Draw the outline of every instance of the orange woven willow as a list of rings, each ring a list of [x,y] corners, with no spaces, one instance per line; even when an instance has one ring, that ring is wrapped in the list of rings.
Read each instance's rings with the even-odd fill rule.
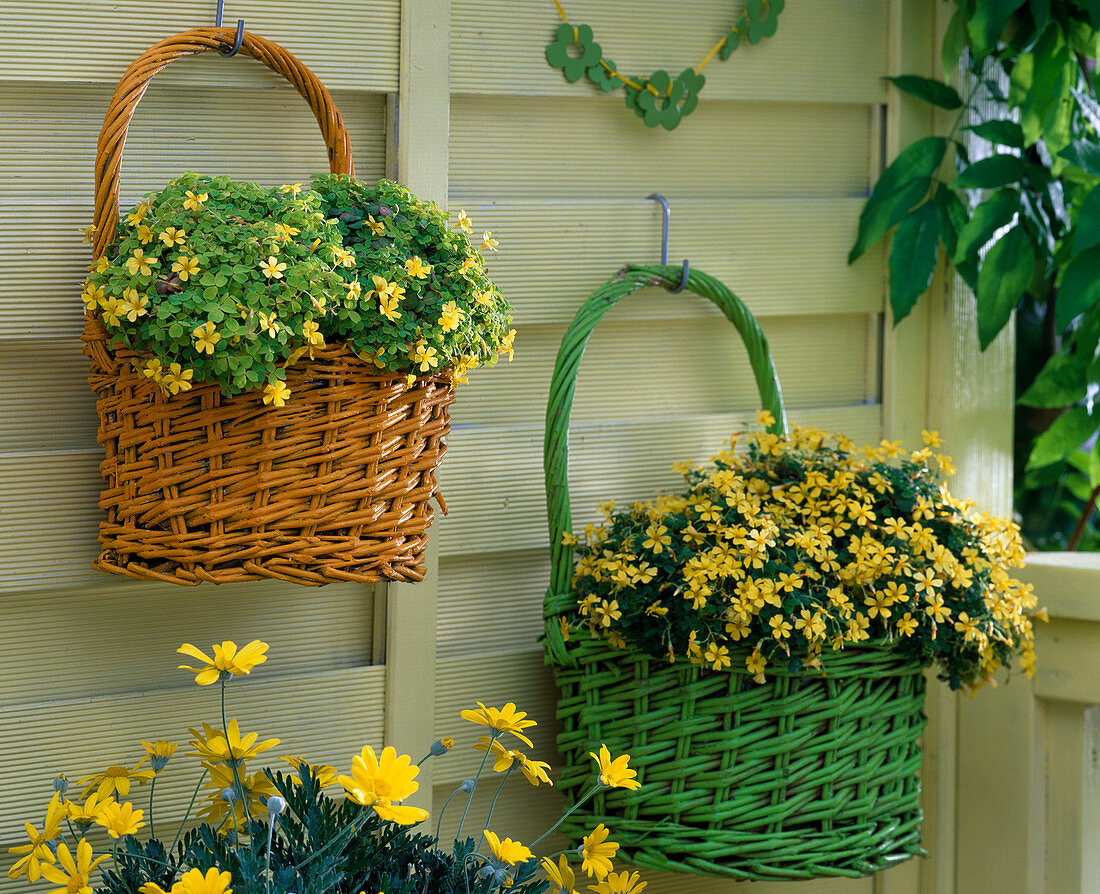
[[[128,350],[113,350],[101,321],[85,314],[83,335],[100,422],[98,439],[107,453],[100,469],[106,482],[99,504],[108,517],[100,526],[101,554],[92,565],[106,572],[187,585],[273,578],[314,586],[337,581],[422,580],[426,531],[434,516],[429,502],[436,493],[435,470],[444,453],[453,389],[445,376],[423,377],[407,389],[405,375],[383,375],[342,346],[328,346],[286,370],[292,399],[284,408],[266,407],[258,390],[226,398],[217,385],[203,385],[170,398],[137,371],[142,358]],[[176,58],[233,46],[234,29],[198,28],[160,41],[135,61],[119,82],[105,116],[96,158],[94,258],[109,250],[117,235],[120,163],[130,119],[151,78]],[[320,125],[333,173],[353,174],[348,135],[330,95],[314,74],[285,49],[245,31],[240,51],[285,77],[308,102]]]

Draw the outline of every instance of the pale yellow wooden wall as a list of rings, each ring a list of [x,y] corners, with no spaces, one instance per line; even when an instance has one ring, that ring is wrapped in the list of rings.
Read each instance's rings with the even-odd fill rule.
[[[883,338],[883,256],[877,248],[853,268],[844,263],[865,193],[889,150],[930,126],[883,86],[881,74],[926,67],[933,57],[931,0],[795,0],[786,7],[777,37],[711,65],[699,109],[673,133],[646,129],[612,97],[583,84],[569,85],[542,58],[557,15],[550,0],[395,0],[333,4],[229,3],[226,17],[289,46],[332,87],[352,133],[360,177],[394,171],[416,191],[465,211],[502,241],[490,270],[516,308],[516,361],[476,373],[460,393],[441,483],[452,514],[433,528],[429,582],[390,588],[385,636],[371,595],[354,588],[295,590],[260,585],[178,592],[93,575],[97,480],[94,417],[77,343],[79,282],[87,255],[75,232],[89,218],[95,133],[111,88],[127,62],[157,38],[210,20],[212,4],[55,3],[43,17],[37,4],[0,3],[15,44],[0,58],[1,162],[9,186],[0,199],[0,590],[1,775],[20,786],[0,804],[0,848],[15,840],[28,805],[59,768],[90,772],[123,741],[134,742],[158,702],[187,698],[186,681],[168,670],[177,640],[262,636],[272,641],[272,664],[247,692],[249,721],[296,735],[312,756],[345,764],[352,749],[383,737],[412,752],[444,733],[460,738],[457,751],[426,766],[420,802],[436,806],[474,769],[473,730],[457,714],[475,701],[515,701],[538,720],[535,755],[554,763],[554,690],[536,639],[547,570],[541,448],[545,400],[557,344],[576,306],[623,263],[657,261],[661,217],[646,195],[659,190],[673,203],[671,253],[721,278],[743,297],[769,334],[792,420],[843,430],[857,440],[919,435],[927,407],[927,317]],[[571,473],[576,523],[592,519],[597,499],[631,500],[675,484],[673,461],[705,458],[752,418],[757,398],[733,330],[697,298],[639,294],[610,313],[588,349],[575,406]],[[130,201],[183,169],[198,168],[276,183],[303,179],[324,161],[304,104],[257,66],[211,58],[181,64],[155,81],[136,118],[122,184]],[[744,3],[708,0],[682,5],[643,0],[569,0],[570,15],[593,26],[608,55],[627,71],[677,70],[701,59]],[[755,886],[763,894],[929,894],[953,869],[951,821],[942,814],[936,859],[869,879]],[[518,783],[498,808],[494,828],[530,841],[563,807],[555,792]],[[650,877],[654,893],[733,891],[730,882],[678,876]],[[290,703],[277,705],[265,680],[292,687]],[[942,797],[936,750],[927,777],[934,799]],[[86,756],[87,767],[60,766],[70,752]],[[31,683],[49,676],[47,695]]]

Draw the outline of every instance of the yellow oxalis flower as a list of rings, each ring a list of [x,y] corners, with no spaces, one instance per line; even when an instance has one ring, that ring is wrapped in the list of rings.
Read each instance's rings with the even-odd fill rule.
[[[118,308],[119,313],[126,316],[129,321],[134,323],[140,317],[146,315],[150,297],[132,288],[125,288],[123,292],[123,299]]]
[[[173,264],[172,269],[179,277],[181,281],[186,282],[192,276],[198,273],[200,270],[199,264],[195,258],[180,255]]]
[[[550,894],[575,894],[576,879],[573,870],[569,865],[566,857],[563,853],[558,858],[557,866],[549,857],[542,857],[541,865],[551,886],[549,890]]]
[[[266,405],[272,405],[277,408],[285,406],[291,394],[291,390],[282,380],[274,380],[265,385],[263,396],[263,403]]]
[[[184,210],[197,210],[209,197],[207,193],[196,194],[190,190],[186,190],[186,194],[187,198],[184,202]]]
[[[609,750],[606,745],[601,744],[598,755],[590,751],[590,756],[597,762],[600,772],[599,780],[602,785],[610,787],[619,787],[634,790],[640,788],[641,783],[636,780],[636,771],[628,767],[629,755],[622,755],[612,760]]]
[[[150,258],[145,258],[143,249],[139,248],[135,249],[131,257],[126,260],[126,267],[131,275],[151,276],[151,266],[160,262],[156,259]]]
[[[120,299],[113,297],[107,297],[101,303],[101,316],[104,322],[112,326],[119,326],[121,322],[121,318],[125,315],[123,308],[123,303]]]
[[[457,221],[453,227],[467,234],[473,234],[472,222],[464,210],[460,210]]]
[[[398,304],[398,300],[395,296],[389,295],[380,295],[379,313],[391,321],[399,320],[402,315],[397,309]]]
[[[506,863],[510,865],[514,865],[535,858],[531,850],[517,841],[507,838],[502,841],[492,832],[485,829],[483,833],[495,860],[499,863]]]
[[[357,280],[353,280],[348,286],[348,290],[345,298],[350,301],[357,301],[361,298],[362,290],[361,283]]]
[[[384,234],[384,224],[380,221],[376,220],[372,215],[368,215],[367,225],[373,235],[380,236]]]
[[[91,845],[82,838],[77,846],[77,853],[75,859],[64,842],[57,846],[57,859],[59,866],[49,865],[42,865],[42,874],[44,878],[62,886],[47,894],[93,894],[89,878],[99,863],[106,859],[108,855],[103,855],[93,860],[93,851]]]
[[[190,643],[184,643],[175,651],[204,662],[205,666],[200,668],[181,665],[177,668],[197,671],[196,683],[200,685],[208,685],[217,681],[223,675],[247,675],[257,665],[266,661],[267,644],[256,639],[239,648],[232,640],[212,645],[213,653],[212,658]]]
[[[292,196],[296,196],[302,192],[302,183],[297,183],[293,184],[282,185],[279,191]]]
[[[139,240],[143,245],[152,242],[155,237],[155,232],[152,228],[145,224],[140,224],[137,229],[137,235]]]
[[[267,279],[283,279],[283,271],[287,268],[286,264],[278,261],[277,257],[270,256],[265,262],[261,263],[260,268]]]
[[[608,841],[609,829],[601,822],[589,835],[584,836],[581,847],[582,869],[590,876],[602,880],[612,869],[612,861],[620,846],[615,842]]]
[[[480,265],[477,259],[471,257],[467,257],[461,262],[460,272],[463,274],[475,269],[479,269]]]
[[[452,331],[458,327],[464,318],[464,311],[457,307],[456,302],[451,301],[445,303],[442,307],[439,319],[439,323],[444,332]]]
[[[194,371],[190,369],[183,369],[179,363],[174,362],[170,364],[168,372],[163,374],[162,381],[162,385],[167,388],[170,394],[174,395],[192,389]]]
[[[315,321],[309,320],[303,324],[302,334],[310,345],[315,346],[325,346],[324,336],[320,333],[318,325]]]
[[[437,349],[426,345],[422,343],[418,343],[408,355],[414,364],[419,364],[419,370],[422,372],[427,372],[431,369],[435,369],[438,365],[439,359]]]
[[[484,231],[483,241],[480,247],[482,249],[486,249],[496,251],[499,244],[498,240],[493,239],[491,231]]]
[[[501,345],[498,351],[498,355],[502,355],[507,354],[510,363],[512,361],[514,354],[513,342],[516,335],[516,331],[513,327],[501,341]]]
[[[597,894],[640,894],[647,886],[647,882],[639,880],[639,875],[637,871],[630,873],[625,870],[619,873],[612,872],[594,886],[589,886],[589,890],[593,891]]]
[[[56,859],[49,843],[58,837],[62,821],[66,818],[66,807],[62,804],[60,793],[55,793],[48,806],[43,828],[40,833],[30,822],[24,822],[25,831],[29,840],[28,844],[9,848],[9,853],[24,855],[8,870],[8,877],[14,880],[24,875],[31,884],[41,878],[43,864],[52,864]]]
[[[433,268],[432,265],[426,264],[417,256],[412,257],[404,262],[407,273],[412,277],[419,279],[424,279],[431,274]]]
[[[213,354],[215,347],[221,339],[221,335],[216,331],[215,324],[211,321],[207,321],[206,323],[195,328],[192,334],[195,341],[194,347],[200,354],[203,353]]]
[[[501,733],[508,732],[525,742],[529,747],[533,747],[532,741],[523,734],[523,730],[537,725],[536,721],[526,719],[527,713],[516,711],[516,705],[509,702],[501,709],[485,706],[482,702],[477,702],[478,710],[468,709],[461,711],[460,715],[462,719],[494,729]]]
[[[336,779],[346,790],[350,799],[363,806],[372,808],[382,819],[403,825],[407,825],[422,821],[428,817],[427,811],[418,808],[402,806],[398,803],[416,792],[420,786],[415,780],[420,768],[412,764],[409,755],[398,755],[392,746],[384,747],[379,760],[370,746],[365,746],[360,754],[352,758],[352,776],[341,775]]]
[[[147,201],[141,201],[127,217],[127,223],[133,226],[140,224],[144,220],[150,209]]]
[[[197,750],[191,754],[213,763],[239,763],[254,758],[259,754],[279,744],[279,740],[274,738],[257,742],[259,734],[254,732],[241,736],[237,719],[229,720],[227,733],[204,726],[204,734],[200,734],[194,729],[190,730],[195,737],[191,743]]]
[[[87,798],[94,790],[101,800],[118,795],[125,796],[129,793],[133,779],[138,781],[139,785],[143,785],[155,775],[152,770],[143,770],[139,769],[145,758],[143,758],[133,770],[117,765],[108,767],[104,772],[83,777],[78,780],[79,784],[89,783],[80,797]]]
[[[340,266],[351,267],[355,267],[355,257],[352,252],[342,248],[335,250],[334,257],[334,262]]]
[[[277,312],[273,312],[269,315],[261,310],[258,314],[259,327],[261,331],[266,331],[269,336],[274,337],[277,335],[280,329],[280,325],[277,321]]]
[[[79,230],[82,235],[82,243],[89,244],[94,241],[94,235],[97,231],[96,224],[92,224]]]
[[[159,239],[169,248],[183,244],[186,240],[186,232],[182,229],[174,227],[169,227],[159,235]]]
[[[104,806],[96,822],[105,828],[111,837],[117,839],[125,835],[133,834],[140,828],[146,825],[142,820],[143,810],[135,810],[131,801],[121,805],[115,801]]]

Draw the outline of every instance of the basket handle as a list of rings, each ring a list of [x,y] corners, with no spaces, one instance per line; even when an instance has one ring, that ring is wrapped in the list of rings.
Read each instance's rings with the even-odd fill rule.
[[[678,266],[663,265],[641,266],[633,265],[625,268],[590,296],[577,313],[562,340],[550,388],[545,427],[544,462],[551,559],[551,581],[544,600],[545,642],[549,657],[561,664],[569,662],[557,617],[575,607],[575,596],[570,592],[573,569],[573,548],[562,543],[562,535],[572,529],[568,481],[568,444],[569,426],[579,367],[589,337],[605,313],[621,299],[647,286],[660,286],[672,291],[681,283],[682,271]],[[692,268],[685,290],[711,300],[738,330],[748,354],[763,408],[771,412],[776,421],[768,430],[778,434],[785,431],[786,421],[780,387],[764,333],[743,302],[718,280]]]
[[[196,28],[165,39],[152,46],[130,65],[118,84],[108,107],[98,141],[95,171],[95,197],[93,258],[98,258],[116,238],[119,210],[118,205],[121,159],[130,121],[152,77],[176,59],[200,53],[227,49],[233,46],[236,36],[235,28]],[[318,121],[328,152],[331,173],[354,175],[349,139],[341,117],[328,91],[312,71],[292,54],[277,44],[246,31],[239,51],[253,58],[287,79],[306,100]]]

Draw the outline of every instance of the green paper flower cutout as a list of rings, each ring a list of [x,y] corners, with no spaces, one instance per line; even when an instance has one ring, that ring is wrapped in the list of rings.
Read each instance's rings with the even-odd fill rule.
[[[603,59],[603,65],[599,61],[587,70],[588,78],[604,92],[609,92],[621,86],[623,82],[613,74],[618,70],[613,60]],[[604,68],[605,63],[608,68]]]
[[[684,95],[685,89],[684,84],[678,79],[673,80],[666,71],[658,70],[649,79],[648,83],[657,91],[657,96],[648,90],[641,90],[635,104],[643,111],[643,119],[647,127],[661,126],[671,131],[679,124],[681,117],[680,102]]]
[[[705,77],[690,67],[680,73],[676,80],[684,86],[684,96],[679,108],[681,117],[688,115],[695,109],[698,103],[698,95],[705,84]]]
[[[645,109],[639,106],[639,100],[642,95],[648,93],[644,89],[640,90],[636,88],[624,83],[625,97],[625,105],[639,117],[644,119],[645,113]],[[634,78],[635,82],[645,83],[645,78]]]
[[[751,44],[757,44],[765,37],[771,37],[776,33],[778,16],[782,12],[785,5],[785,0],[748,0],[746,10],[749,21],[748,28],[748,39]]]
[[[562,70],[566,80],[572,83],[578,81],[592,65],[597,65],[602,56],[602,48],[593,40],[593,33],[590,27],[582,24],[575,27],[563,22],[556,30],[555,39],[546,49],[545,55],[549,64]],[[581,48],[581,55],[575,58],[570,56],[568,50],[574,43]]]
[[[724,61],[739,47],[742,39],[748,28],[749,21],[747,16],[742,16],[734,25],[727,36],[726,41],[719,53],[720,59]]]

